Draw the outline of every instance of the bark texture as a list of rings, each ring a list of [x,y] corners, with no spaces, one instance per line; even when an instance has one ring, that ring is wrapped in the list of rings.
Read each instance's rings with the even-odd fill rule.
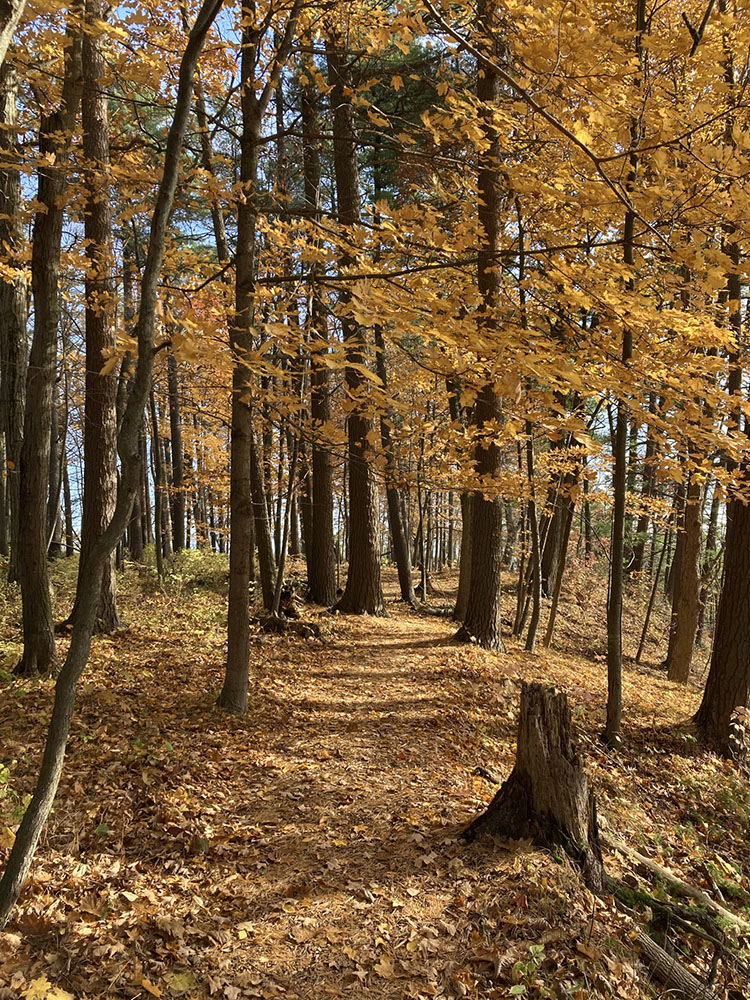
[[[258,558],[263,606],[270,611],[274,590],[274,559],[273,548],[265,489],[265,478],[263,472],[261,454],[258,444],[255,429],[251,427],[250,443],[251,483],[255,536],[258,552]]]
[[[485,812],[471,823],[464,834],[468,839],[487,834],[516,839],[531,839],[541,846],[562,848],[579,867],[588,887],[597,894],[602,892],[605,877],[600,848],[595,799],[573,739],[570,709],[566,693],[535,682],[522,685],[516,764]]]
[[[350,404],[347,421],[349,474],[349,564],[345,591],[334,609],[346,613],[384,614],[384,606],[381,583],[377,485],[371,464],[369,439],[373,423],[366,414],[366,381],[356,366],[365,365],[365,332],[347,312],[350,294],[346,288],[339,296],[343,308],[342,323],[348,363],[345,368],[345,381]],[[334,161],[339,221],[343,226],[353,226],[359,221],[360,211],[356,136],[354,128],[350,69],[340,41],[333,39],[326,45],[333,112]],[[353,262],[344,255],[341,268],[346,268]]]
[[[0,0],[0,67],[4,64],[8,48],[12,40],[13,33],[23,14],[25,7],[25,0]]]
[[[230,344],[234,356],[231,413],[230,513],[231,536],[229,581],[227,665],[218,704],[234,714],[244,714],[247,709],[249,665],[249,622],[251,550],[254,543],[251,467],[253,444],[250,371],[246,361],[252,348],[252,328],[255,300],[255,258],[256,216],[255,191],[257,179],[261,114],[253,87],[257,56],[257,44],[249,6],[243,5],[241,77],[243,85],[241,102],[242,130],[240,141],[240,182],[247,194],[238,204],[234,317],[230,325]]]
[[[698,624],[700,595],[700,562],[701,520],[700,485],[693,473],[687,489],[684,511],[683,543],[679,567],[679,576],[675,581],[675,592],[667,658],[668,679],[685,684],[689,680],[691,661]]]
[[[117,482],[117,377],[114,370],[108,374],[101,374],[116,344],[115,322],[116,296],[113,275],[112,215],[111,210],[108,100],[101,84],[107,69],[101,34],[93,25],[105,16],[105,6],[98,0],[87,0],[86,19],[91,23],[83,38],[83,142],[86,170],[87,199],[84,222],[88,266],[85,281],[86,381],[84,439],[84,487],[79,574],[84,572],[87,556],[111,519],[116,502]],[[104,567],[97,626],[102,632],[109,632],[121,625],[117,608],[114,552]],[[78,611],[74,608],[71,621]]]
[[[173,549],[175,553],[182,550],[186,543],[186,504],[184,486],[184,456],[182,438],[182,422],[180,400],[178,362],[171,350],[167,358],[169,409],[170,421],[170,436],[172,460],[172,478],[170,496],[170,509],[172,525]]]
[[[484,427],[501,421],[501,410],[491,374],[476,398],[473,417],[477,437],[474,456],[476,472],[485,491],[473,493],[471,500],[472,544],[469,594],[463,624],[457,635],[458,639],[469,639],[486,648],[498,650],[503,648],[500,627],[502,542],[502,500],[492,496],[494,477],[499,473],[500,449],[491,438],[485,440]],[[482,302],[477,321],[485,338],[490,342],[496,329],[501,277],[498,263],[501,244],[500,207],[501,189],[499,136],[493,122],[494,106],[502,91],[499,75],[486,64],[478,74],[476,95],[483,106],[483,129],[488,145],[482,156],[478,178],[480,222],[483,236],[478,255],[477,283]],[[497,54],[501,44],[497,36],[494,7],[486,0],[482,0],[478,9],[478,20],[491,54]]]
[[[622,691],[622,614],[623,606],[627,475],[628,471],[628,404],[622,397],[618,400],[613,449],[613,499],[609,589],[607,607],[607,658],[608,692],[604,740],[610,746],[617,746],[621,741]],[[625,214],[623,240],[623,259],[628,268],[635,269],[635,211],[629,210]],[[629,168],[626,185],[631,191],[637,181],[639,160],[637,149],[641,136],[641,123],[634,118],[631,129],[631,141],[632,151],[629,158]],[[646,11],[645,0],[635,0],[636,22],[635,50],[640,67],[642,61],[642,37],[646,30]],[[621,355],[622,365],[628,365],[632,355],[632,331],[626,326],[622,332]],[[635,289],[635,277],[629,279],[629,288]],[[640,86],[640,77],[635,82]]]
[[[63,196],[66,185],[66,148],[80,101],[80,34],[72,28],[66,44],[65,73],[60,108],[42,118],[39,141],[40,152],[48,164],[40,168],[37,200],[40,206],[34,218],[31,263],[32,289],[34,305],[34,326],[27,376],[23,442],[20,455],[19,507],[19,534],[23,536],[23,544],[19,546],[19,578],[22,591],[24,651],[16,670],[20,675],[55,672],[57,668],[47,562],[48,540],[46,514],[52,407],[56,367],[59,314],[59,273],[63,216]]]
[[[471,554],[469,589],[463,623],[457,634],[458,639],[473,641],[487,649],[502,650],[501,621],[502,516],[502,502],[500,498],[487,498],[481,493],[476,492],[470,496]],[[499,419],[499,410],[493,385],[488,385],[481,392],[475,405],[475,419],[479,428],[490,419]],[[493,443],[485,447],[480,443],[477,447],[477,470],[480,476],[492,477],[498,472],[499,448]]]
[[[322,358],[328,351],[328,327],[317,277],[317,266],[312,264],[309,275],[311,363],[310,378],[310,413],[312,424],[312,473],[311,504],[302,500],[303,522],[307,516],[309,530],[305,540],[309,600],[330,607],[336,598],[336,561],[333,524],[333,470],[331,450],[323,436],[331,419],[331,394],[330,373]],[[320,184],[321,180],[320,135],[317,108],[318,93],[309,85],[302,89],[303,163],[305,203],[317,219],[320,214]],[[306,481],[310,496],[309,474]]]
[[[702,737],[726,754],[730,747],[730,721],[735,708],[747,705],[750,686],[750,507],[735,499],[728,505],[726,542],[723,584],[719,601],[711,664],[701,704],[694,720]]]

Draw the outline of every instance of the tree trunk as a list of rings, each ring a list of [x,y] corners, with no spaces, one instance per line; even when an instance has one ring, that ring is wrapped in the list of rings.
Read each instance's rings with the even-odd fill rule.
[[[401,600],[416,608],[409,544],[402,515],[402,506],[400,492],[394,481],[397,473],[391,429],[391,414],[384,414],[380,418],[381,441],[386,461],[386,490],[388,517],[394,559],[396,563],[399,581]],[[387,391],[387,375],[385,361],[385,348],[381,326],[375,325],[376,357],[376,371],[382,383],[383,389]],[[422,599],[426,601],[427,594],[423,593]]]
[[[685,501],[683,540],[679,578],[675,583],[675,600],[673,606],[667,661],[668,678],[685,685],[689,678],[691,661],[698,622],[699,610],[701,521],[700,484],[695,474],[691,473]]]
[[[543,584],[541,566],[539,532],[535,498],[533,436],[531,421],[526,421],[526,440],[527,474],[529,486],[529,499],[527,505],[527,514],[532,545],[532,613],[524,649],[529,653],[534,651],[536,636],[540,618]],[[557,573],[557,559],[552,565]]]
[[[566,502],[566,518],[561,546],[557,575],[553,584],[552,599],[548,622],[543,643],[546,648],[550,646],[554,630],[561,592],[573,520],[575,512],[575,501],[571,496]]]
[[[250,440],[250,459],[251,485],[255,538],[257,546],[263,605],[268,611],[272,607],[274,589],[274,558],[267,504],[266,502],[263,469],[254,428],[251,427]]]
[[[695,716],[696,725],[703,738],[723,752],[728,752],[730,719],[735,708],[748,705],[748,696],[750,692],[750,506],[735,498],[728,506],[723,585],[719,601],[710,668],[701,704]]]
[[[279,428],[277,463],[277,478],[275,496],[275,510],[273,520],[273,536],[275,561],[277,565],[280,561],[282,526],[283,482],[284,452],[284,433],[282,424]]]
[[[607,607],[607,652],[608,694],[604,740],[611,748],[621,743],[622,688],[622,623],[624,574],[626,499],[628,467],[628,405],[623,397],[618,402],[613,448],[613,497],[609,587]],[[625,215],[623,237],[623,261],[633,275],[635,266],[635,231],[636,213],[629,208]],[[626,187],[630,192],[637,181],[639,161],[638,148],[641,126],[639,120],[634,118],[631,127],[631,149]],[[635,84],[641,87],[642,39],[646,29],[646,0],[635,0],[636,21],[635,46],[639,69]],[[632,332],[626,325],[622,332],[621,359],[623,365],[628,365],[632,356]],[[627,284],[631,291],[635,292],[635,277],[631,276]]]
[[[604,739],[608,745],[615,746],[621,742],[620,734],[622,706],[622,619],[624,572],[624,543],[627,455],[627,403],[621,399],[618,403],[615,436],[613,447],[614,466],[613,479],[614,500],[612,511],[612,529],[610,551],[610,571],[607,607],[607,657],[608,679],[607,713]]]
[[[13,33],[23,14],[26,0],[4,0],[0,6],[0,66],[4,65],[6,56],[7,50],[12,40]]]
[[[152,384],[149,397],[149,408],[151,420],[151,451],[153,463],[154,485],[154,531],[155,557],[158,581],[162,580],[164,575],[162,534],[163,526],[163,506],[165,490],[165,479],[161,454],[161,446],[154,389]]]
[[[674,612],[677,596],[677,586],[682,574],[682,559],[685,543],[685,533],[682,529],[685,519],[685,487],[682,482],[675,485],[673,509],[673,523],[675,527],[675,543],[672,558],[665,576],[664,588],[665,596],[670,600]]]
[[[584,493],[583,511],[584,527],[584,553],[589,558],[593,553],[593,527],[591,505],[589,498],[589,478],[585,471],[587,460],[584,455],[583,493]]]
[[[5,446],[5,434],[0,426],[0,554],[7,557],[9,553],[8,540],[7,495],[6,455]]]
[[[161,440],[163,455],[162,461],[164,470],[165,490],[162,507],[162,535],[164,543],[164,553],[167,558],[171,557],[174,551],[173,545],[171,501],[172,467],[171,452],[171,442],[168,437],[162,435]],[[164,419],[164,407],[157,402],[160,422]]]
[[[638,445],[638,425],[635,418],[631,418],[629,422],[626,485],[626,493],[633,497],[637,479]],[[633,515],[626,510],[624,532],[625,548],[623,564],[624,570],[628,575],[632,572],[633,564],[633,548],[635,542],[633,528]]]
[[[358,369],[365,364],[365,332],[345,310],[351,298],[348,288],[343,288],[339,295],[344,311],[342,323],[347,362],[345,369],[347,393],[351,402],[347,420],[349,476],[349,564],[345,590],[335,609],[344,613],[381,615],[385,612],[381,585],[377,484],[371,463],[369,437],[373,428],[370,420],[365,414],[367,382]],[[332,89],[334,165],[338,206],[338,221],[344,228],[356,225],[360,220],[359,180],[350,69],[338,40],[330,39],[327,45],[328,74]],[[344,270],[353,263],[351,257],[343,252],[340,265]]]
[[[516,760],[514,768],[484,813],[473,821],[466,830],[465,837],[471,840],[480,835],[496,835],[514,840],[529,839],[543,847],[561,847],[580,869],[587,885],[593,892],[602,893],[605,877],[600,848],[595,799],[573,739],[571,716],[566,693],[538,683],[522,684]]]
[[[545,537],[542,551],[540,575],[541,581],[541,590],[545,597],[550,596],[558,570],[564,525],[566,504],[560,489],[552,488],[548,501],[553,508],[546,518],[546,532],[542,531]],[[561,447],[560,443],[555,443],[557,448]]]
[[[312,497],[309,541],[306,546],[309,600],[330,607],[336,599],[335,554],[333,523],[333,471],[330,447],[321,437],[326,431],[326,425],[331,421],[330,390],[329,376],[326,367],[313,361],[311,373],[311,416],[313,431],[312,454]],[[323,334],[325,320],[321,308],[317,315],[314,333]],[[319,293],[313,290],[313,306],[315,306]]]
[[[465,620],[471,583],[472,547],[472,501],[470,492],[462,491],[460,499],[462,523],[461,545],[459,559],[459,576],[457,596],[453,616],[454,620],[461,623]]]
[[[128,528],[128,541],[130,557],[136,563],[144,563],[144,535],[143,524],[144,516],[142,494],[142,473],[139,477],[139,487],[135,497],[131,517]],[[139,460],[143,466],[145,452],[145,440],[142,430],[139,435]]]
[[[240,716],[247,711],[249,666],[249,619],[250,551],[254,541],[251,480],[252,422],[250,370],[246,363],[253,345],[252,329],[255,305],[255,288],[256,192],[261,117],[254,89],[258,42],[249,5],[243,4],[241,75],[243,87],[241,92],[242,128],[240,143],[240,183],[249,196],[240,199],[237,209],[237,235],[235,297],[235,310],[230,325],[230,344],[234,357],[231,408],[230,517],[231,542],[230,546],[227,661],[223,686],[217,704]]]
[[[482,155],[478,179],[479,201],[478,215],[482,231],[482,240],[477,257],[478,268],[477,281],[482,304],[477,320],[483,336],[491,340],[496,329],[501,280],[499,258],[502,239],[500,220],[501,176],[499,167],[501,154],[499,136],[493,123],[494,107],[501,94],[500,75],[485,65],[478,74],[477,93],[483,119],[483,129],[488,145]],[[465,617],[456,638],[474,641],[486,648],[498,650],[503,648],[500,623],[502,543],[502,499],[474,492],[471,499],[472,543],[470,584]],[[493,481],[499,472],[500,447],[491,440],[481,440],[485,424],[496,424],[502,419],[493,376],[489,371],[474,404],[473,420],[477,436],[474,452],[475,469],[480,480],[490,493],[495,489]],[[478,9],[479,26],[494,52],[501,46],[496,31],[494,6],[488,0],[481,0]]]
[[[640,664],[648,631],[651,616],[657,591],[659,578],[666,551],[669,536],[665,534],[656,570],[656,574],[653,579],[649,601],[647,607],[640,639],[635,659],[636,664]]]
[[[645,506],[652,496],[655,483],[655,469],[654,464],[656,452],[656,438],[654,432],[649,425],[647,429],[646,445],[642,478],[641,500]],[[636,527],[633,548],[633,555],[629,570],[631,574],[640,574],[644,567],[644,557],[650,519],[649,514],[644,510],[639,516]],[[656,393],[649,393],[649,413],[656,415]]]
[[[471,580],[471,561],[472,541],[471,518],[471,495],[469,491],[463,490],[460,495],[461,518],[462,522],[460,551],[459,556],[459,577],[456,601],[452,617],[454,621],[462,623],[465,618]],[[452,423],[458,428],[464,428],[464,413],[460,403],[461,386],[457,376],[450,376],[445,379],[448,396],[449,411]]]
[[[518,540],[519,529],[514,510],[514,504],[510,501],[504,501],[504,508],[505,532],[505,540],[502,561],[503,568],[510,569],[514,567],[516,559],[516,548]]]
[[[170,498],[170,507],[172,526],[173,552],[181,551],[185,546],[185,526],[186,508],[184,486],[184,457],[182,441],[182,423],[179,390],[178,363],[171,349],[167,357],[168,389],[170,425],[170,436],[172,460],[172,478]]]
[[[402,513],[401,495],[395,480],[398,472],[391,428],[392,415],[388,407],[380,418],[381,443],[386,464],[385,468],[387,509],[393,556],[397,567],[401,600],[416,608],[409,543]],[[376,324],[373,329],[376,348],[376,370],[386,397],[388,382],[383,331],[381,324]],[[374,177],[374,201],[376,206],[383,196],[381,174],[380,143],[376,135],[373,171]],[[380,218],[376,208],[375,224],[379,226]],[[423,590],[422,600],[427,601],[427,594]],[[375,261],[379,260],[380,253],[376,252]]]
[[[25,676],[56,671],[57,667],[47,563],[47,542],[46,506],[50,449],[51,417],[55,376],[59,314],[59,272],[66,178],[66,148],[76,117],[80,96],[80,38],[69,34],[66,47],[65,74],[60,109],[42,118],[39,144],[43,165],[39,170],[37,201],[40,207],[34,218],[31,267],[34,308],[34,329],[28,367],[23,443],[20,454],[19,525],[24,542],[19,547],[19,575],[22,591],[24,651],[15,671]]]
[[[68,558],[74,555],[75,549],[71,490],[70,485],[67,455],[63,467],[63,487],[65,522],[65,556]]]
[[[8,508],[8,539],[10,550],[8,582],[16,582],[19,572],[19,466],[23,434],[27,364],[26,326],[27,322],[27,282],[22,268],[24,241],[20,170],[4,164],[0,169],[0,246],[7,248],[8,264],[14,268],[13,280],[5,280],[0,274],[0,422],[5,435],[6,459],[6,492]],[[18,83],[15,67],[7,61],[0,71],[0,152],[7,163],[17,162],[17,105]]]
[[[61,534],[59,530],[60,518],[61,470],[61,450],[59,408],[59,396],[56,376],[52,394],[52,404],[50,412],[50,435],[48,484],[46,517],[47,554],[49,559],[55,559],[61,557],[62,553]]]
[[[106,69],[102,35],[92,27],[106,15],[105,5],[99,0],[87,0],[86,16],[90,27],[84,32],[83,51],[84,88],[82,105],[84,153],[87,164],[87,198],[84,221],[88,265],[85,278],[86,380],[84,439],[84,484],[79,575],[84,572],[87,557],[111,519],[116,502],[117,482],[117,415],[116,411],[117,377],[114,371],[105,375],[101,373],[116,345],[115,315],[116,297],[113,275],[113,250],[111,208],[108,99],[100,84]],[[101,632],[110,632],[121,625],[117,608],[114,556],[104,566],[97,626]],[[78,614],[75,606],[70,620]]]
[[[699,610],[698,627],[696,637],[696,645],[701,647],[703,643],[705,616],[709,595],[714,577],[715,565],[717,561],[716,540],[719,510],[721,503],[721,495],[718,489],[714,488],[711,504],[703,558],[701,570],[701,583],[699,601]]]
[[[230,326],[230,342],[234,356],[231,429],[230,506],[231,529],[227,662],[224,683],[217,703],[232,713],[243,715],[247,708],[247,689],[249,673],[249,590],[254,540],[253,507],[258,520],[258,503],[254,504],[259,470],[253,432],[251,375],[246,362],[254,345],[252,333],[255,314],[255,257],[258,163],[262,119],[278,81],[296,30],[301,0],[296,0],[287,20],[283,37],[272,60],[265,83],[258,93],[255,88],[262,36],[255,27],[255,15],[253,2],[243,3],[241,62],[242,92],[241,96],[242,126],[240,145],[240,179],[247,196],[240,199],[238,206],[235,293],[235,310]],[[264,547],[267,539],[258,532],[265,607],[271,608],[273,600],[273,582]],[[258,498],[265,511],[262,495]]]

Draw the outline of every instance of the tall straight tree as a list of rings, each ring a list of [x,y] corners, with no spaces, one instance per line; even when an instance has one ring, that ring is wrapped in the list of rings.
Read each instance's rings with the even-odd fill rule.
[[[224,682],[218,701],[221,706],[237,715],[247,711],[249,664],[249,592],[254,515],[251,482],[253,459],[257,454],[253,439],[252,379],[250,369],[256,289],[256,237],[258,162],[263,118],[278,82],[295,34],[302,0],[295,0],[287,18],[264,82],[257,78],[265,40],[258,28],[256,4],[251,0],[242,5],[241,105],[242,127],[240,146],[240,182],[242,193],[237,210],[237,232],[235,294],[235,309],[230,325],[230,345],[234,357],[232,387],[231,420],[230,516],[231,528],[227,661]],[[273,12],[266,12],[266,25]]]
[[[330,445],[321,438],[331,420],[331,376],[321,356],[328,352],[328,335],[327,320],[321,297],[317,265],[312,263],[309,273],[309,336],[312,342],[312,353],[310,377],[310,413],[313,431],[312,452],[312,499],[310,514],[310,533],[306,551],[309,600],[328,606],[334,603],[336,594],[333,519],[333,471]],[[306,206],[316,220],[320,217],[321,208],[320,187],[321,182],[320,133],[318,110],[319,95],[316,88],[309,84],[301,90],[302,113],[304,189]]]
[[[655,479],[656,435],[650,423],[647,428],[647,433],[645,453],[643,465],[641,495],[643,506],[637,522],[633,547],[633,553],[628,572],[632,574],[641,573],[644,567],[644,558],[650,518],[647,507],[647,503],[653,494]],[[656,414],[657,396],[652,391],[649,395],[649,414]]]
[[[38,170],[37,209],[33,225],[31,271],[34,308],[34,327],[28,367],[23,443],[20,455],[19,497],[23,543],[19,548],[19,572],[23,610],[23,655],[15,671],[25,676],[56,671],[57,665],[47,563],[47,535],[46,512],[53,390],[55,382],[59,317],[59,274],[64,207],[63,197],[67,181],[67,149],[80,102],[80,69],[81,49],[80,10],[76,8],[69,12],[69,25],[65,45],[65,71],[59,106],[42,117],[39,139],[42,166]]]
[[[452,619],[460,623],[465,619],[471,580],[472,531],[471,526],[472,494],[467,490],[462,490],[460,500],[462,521],[458,590]],[[456,429],[465,429],[465,414],[460,402],[461,390],[460,381],[456,375],[447,377],[446,382],[450,418]]]
[[[85,280],[86,385],[84,411],[84,487],[79,574],[84,572],[88,555],[112,517],[117,493],[117,374],[107,362],[116,346],[115,319],[116,300],[113,273],[113,250],[110,178],[110,136],[107,94],[102,84],[107,72],[101,27],[108,7],[100,0],[86,0],[82,55],[83,88],[82,103],[83,144],[87,190],[84,223],[88,264]],[[116,629],[120,623],[117,606],[114,552],[104,567],[97,627],[105,633]],[[71,621],[78,611],[74,606]]]
[[[621,741],[622,691],[622,615],[623,611],[626,495],[628,465],[627,459],[628,406],[624,397],[618,400],[613,445],[613,498],[609,586],[607,609],[607,656],[608,692],[604,740],[610,746],[617,746]],[[628,288],[635,293],[635,232],[636,214],[633,209],[628,209],[625,216],[623,239],[623,259],[631,274],[628,280]],[[638,60],[638,73],[635,83],[640,89],[643,58],[643,36],[646,30],[646,0],[636,0],[635,48]],[[631,127],[631,148],[626,186],[631,192],[637,179],[639,162],[638,149],[641,133],[641,122],[635,118]],[[628,365],[632,356],[632,331],[626,324],[622,332],[621,359],[623,365]]]
[[[750,574],[748,563],[750,548],[750,506],[742,496],[734,496],[727,502],[725,548],[722,585],[717,613],[710,667],[701,703],[693,719],[703,739],[725,753],[730,751],[730,724],[735,708],[747,706],[750,695]],[[726,300],[735,346],[743,343],[741,250],[736,225],[731,222],[726,224],[722,249],[732,263],[727,277]],[[743,429],[741,397],[743,370],[738,354],[731,353],[727,392],[735,399],[734,430],[750,438],[750,428],[746,421]],[[733,53],[724,42],[724,78],[732,102],[736,101],[737,84]],[[746,458],[738,467],[734,460],[727,463],[746,491],[750,477],[750,468]],[[723,139],[726,147],[734,146],[734,116],[727,118]],[[719,13],[726,15],[728,6],[726,0],[719,0]]]
[[[21,266],[24,241],[20,171],[11,165],[17,154],[18,138],[16,133],[18,81],[16,69],[12,61],[6,60],[0,72],[0,152],[6,162],[0,169],[0,245],[8,248],[14,262],[12,278],[0,274],[0,429],[5,435],[6,493],[9,515],[8,539],[10,549],[9,580],[14,583],[18,578],[19,542],[19,464],[23,433],[27,353],[26,336],[27,310],[27,283]]]
[[[384,606],[381,583],[377,485],[370,457],[372,423],[366,413],[366,381],[360,370],[366,362],[365,351],[366,346],[365,329],[347,312],[351,297],[347,288],[343,285],[339,294],[343,334],[346,351],[345,381],[349,403],[347,417],[349,477],[349,563],[345,591],[335,607],[338,611],[349,613],[384,614]],[[344,227],[352,227],[360,221],[360,199],[351,69],[342,40],[333,33],[327,41],[327,57],[333,124],[334,169],[338,207],[338,221]],[[353,257],[345,251],[341,254],[340,267],[344,272],[353,265]]]
[[[62,554],[60,526],[60,497],[62,480],[61,471],[61,457],[62,449],[60,421],[60,405],[58,379],[56,374],[52,394],[52,403],[50,413],[50,436],[49,465],[46,518],[47,552],[49,560],[57,558]]]
[[[499,254],[501,235],[500,208],[501,187],[499,134],[493,121],[495,105],[500,95],[500,78],[490,61],[478,68],[477,95],[480,104],[486,147],[482,153],[478,176],[479,210],[482,238],[477,258],[477,280],[481,303],[477,321],[489,338],[496,329],[501,277]],[[468,595],[463,623],[457,634],[459,639],[470,639],[489,649],[502,650],[501,625],[502,499],[475,490],[471,497],[471,519],[472,543]],[[477,436],[474,451],[475,470],[481,484],[486,484],[488,494],[494,490],[493,478],[499,473],[500,449],[492,439],[484,439],[486,425],[495,425],[502,417],[491,364],[487,361],[484,382],[477,396],[473,411],[473,426]],[[491,58],[497,55],[500,44],[497,38],[494,10],[491,0],[481,0],[478,9],[478,28]]]
[[[667,670],[669,679],[681,683],[688,683],[691,661],[699,617],[701,524],[702,517],[701,498],[701,484],[696,471],[691,469],[686,489],[682,528],[683,542],[679,573],[674,585],[674,596],[667,659]],[[689,448],[688,457],[694,449]]]
[[[184,486],[184,458],[182,438],[182,425],[178,363],[174,353],[170,350],[167,357],[168,388],[172,466],[172,477],[170,503],[174,553],[185,548],[185,522],[186,508]]]
[[[728,505],[723,583],[718,606],[710,668],[701,703],[694,720],[702,739],[726,753],[730,746],[730,722],[735,708],[747,706],[750,695],[750,505],[735,497]]]
[[[401,600],[416,608],[416,599],[412,575],[411,556],[401,492],[396,481],[398,471],[394,450],[392,428],[393,416],[390,411],[380,416],[381,443],[386,462],[386,491],[388,518],[393,552],[397,568]],[[374,332],[376,351],[376,370],[384,391],[387,390],[388,380],[382,324],[374,324]],[[382,170],[379,141],[376,139],[373,167],[374,183],[374,200],[376,206],[383,196],[381,176]],[[379,216],[376,209],[375,223],[379,223]],[[423,600],[427,601],[427,594],[423,593]]]

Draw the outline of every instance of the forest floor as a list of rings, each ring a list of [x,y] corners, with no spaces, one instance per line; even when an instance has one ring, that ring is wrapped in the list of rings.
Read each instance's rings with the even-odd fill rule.
[[[122,632],[96,639],[82,684],[62,784],[20,904],[0,941],[0,1000],[63,1000],[67,997],[187,998],[468,997],[653,997],[627,924],[610,901],[593,898],[566,861],[524,843],[490,841],[464,845],[458,834],[495,794],[495,786],[472,772],[480,765],[505,776],[512,768],[520,682],[533,677],[566,687],[605,829],[708,892],[718,891],[736,913],[750,903],[750,799],[747,780],[736,766],[703,752],[683,723],[698,705],[700,677],[686,690],[668,682],[657,664],[664,652],[665,618],[659,612],[643,668],[628,662],[624,682],[624,746],[618,753],[606,753],[599,741],[606,693],[603,580],[579,567],[570,576],[554,648],[531,656],[510,642],[506,654],[493,654],[451,641],[456,627],[446,618],[413,614],[395,602],[394,577],[387,571],[388,618],[340,618],[306,606],[302,614],[320,624],[323,639],[254,635],[249,714],[237,720],[216,708],[225,655],[225,566],[219,558],[188,553],[160,589],[151,569],[129,566],[121,584]],[[6,853],[38,767],[53,690],[49,681],[18,681],[9,673],[21,648],[18,594],[1,588],[0,863]],[[68,611],[76,571],[72,560],[54,566],[58,617]],[[626,652],[634,653],[646,597],[635,591],[628,597]],[[635,879],[624,857],[606,851],[605,862],[612,875]],[[727,997],[731,976],[721,965],[716,990]],[[687,963],[705,958],[696,938]],[[448,602],[452,579],[437,578]]]

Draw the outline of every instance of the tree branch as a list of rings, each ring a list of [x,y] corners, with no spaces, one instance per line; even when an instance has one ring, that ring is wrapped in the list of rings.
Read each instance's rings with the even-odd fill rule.
[[[653,233],[662,244],[671,249],[669,241],[647,220],[639,213],[629,197],[609,176],[603,168],[603,160],[553,114],[535,100],[531,93],[514,79],[515,78],[496,62],[490,58],[457,31],[449,25],[430,0],[424,0],[425,5],[437,24],[461,46],[478,60],[484,67],[498,75],[514,92],[523,101],[555,130],[565,137],[591,161],[597,174],[620,202]]]

